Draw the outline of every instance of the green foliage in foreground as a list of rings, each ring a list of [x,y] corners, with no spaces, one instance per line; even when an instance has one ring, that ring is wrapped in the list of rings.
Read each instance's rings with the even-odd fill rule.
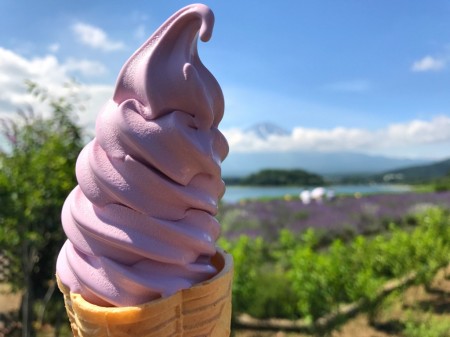
[[[335,240],[327,249],[319,248],[318,235],[311,229],[297,236],[284,230],[276,243],[266,243],[260,238],[254,239],[244,236],[233,242],[223,240],[219,243],[235,257],[235,276],[233,292],[233,314],[247,313],[255,317],[262,318],[276,317],[292,319],[304,318],[312,323],[326,314],[336,312],[339,305],[364,299],[367,310],[375,310],[377,305],[376,296],[381,287],[389,280],[405,276],[413,272],[417,274],[417,282],[428,285],[438,269],[449,262],[450,250],[450,213],[434,207],[417,217],[417,226],[413,229],[401,229],[392,224],[387,232],[369,239],[363,236],[358,236],[352,241],[344,244],[341,240]]]
[[[438,320],[428,315],[421,319],[416,319],[412,317],[407,320],[405,329],[404,329],[403,333],[405,337],[446,337],[450,336],[450,322],[446,321]]]
[[[64,199],[76,183],[74,172],[76,159],[82,147],[82,129],[74,122],[73,115],[79,107],[74,96],[60,97],[50,97],[44,88],[29,82],[29,91],[48,106],[50,118],[45,118],[30,107],[28,110],[19,110],[16,116],[9,119],[5,118],[0,120],[0,132],[7,142],[8,148],[0,149],[0,253],[5,254],[10,263],[6,280],[18,290],[23,290],[22,309],[22,325],[25,335],[33,335],[33,330],[31,324],[33,312],[31,309],[35,298],[43,297],[48,288],[49,280],[54,279],[56,256],[65,238],[60,223],[60,213]]]

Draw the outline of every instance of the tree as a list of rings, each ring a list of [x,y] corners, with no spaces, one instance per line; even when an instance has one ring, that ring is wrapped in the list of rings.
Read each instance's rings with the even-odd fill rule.
[[[8,279],[15,289],[23,291],[22,307],[21,309],[23,336],[33,335],[32,324],[34,298],[43,296],[54,278],[56,257],[65,237],[60,224],[60,214],[63,202],[70,191],[76,184],[74,169],[77,157],[82,147],[83,139],[82,130],[75,121],[73,115],[81,107],[77,102],[76,96],[70,95],[66,97],[53,97],[44,89],[32,82],[27,82],[29,92],[48,105],[51,113],[51,118],[45,118],[35,112],[33,108],[21,109],[14,118],[5,118],[0,120],[0,130],[7,143],[7,148],[0,151],[0,246],[10,262]],[[75,89],[74,85],[70,85],[68,89]]]
[[[289,170],[281,169],[265,169],[250,175],[244,178],[241,182],[241,184],[246,185],[269,186],[322,186],[327,184],[322,177],[316,174],[312,173],[299,169],[293,169]]]

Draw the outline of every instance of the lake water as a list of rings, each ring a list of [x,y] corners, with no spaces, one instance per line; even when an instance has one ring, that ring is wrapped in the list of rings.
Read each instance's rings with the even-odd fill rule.
[[[282,197],[288,195],[294,197],[298,197],[301,191],[308,189],[311,191],[312,187],[274,187],[240,186],[227,186],[225,194],[222,200],[230,203],[237,202],[242,199],[248,199],[266,197]],[[352,195],[358,193],[362,195],[377,193],[401,193],[411,191],[410,186],[400,185],[394,185],[375,184],[371,185],[335,185],[326,187],[327,190],[333,191],[335,195],[352,194]]]

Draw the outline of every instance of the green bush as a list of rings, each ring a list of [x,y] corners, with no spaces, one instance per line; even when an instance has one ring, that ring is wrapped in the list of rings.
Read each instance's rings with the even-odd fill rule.
[[[298,317],[298,311],[296,307],[297,303],[297,293],[293,290],[289,281],[282,272],[270,264],[265,264],[259,271],[257,276],[258,284],[252,296],[253,300],[247,313],[254,317],[263,319],[266,318],[283,318],[294,319]]]
[[[426,317],[421,319],[418,319],[411,317],[407,319],[403,333],[405,337],[450,337],[450,322],[442,320],[437,319],[430,316]]]
[[[259,278],[260,272],[259,270],[265,261],[264,243],[261,238],[256,239],[252,239],[246,236],[241,236],[236,242],[232,244],[222,239],[219,243],[222,247],[233,255],[234,261],[234,272],[233,295],[232,299],[233,303],[233,314],[251,311],[255,297],[255,292],[259,287]]]

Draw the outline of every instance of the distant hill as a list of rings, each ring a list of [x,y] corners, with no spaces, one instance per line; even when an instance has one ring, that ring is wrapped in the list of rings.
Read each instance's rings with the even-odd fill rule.
[[[230,179],[224,179],[227,184],[234,185],[265,186],[322,186],[327,184],[322,177],[313,173],[298,169],[289,170],[275,169],[265,169],[255,173],[251,174],[245,177]]]
[[[450,158],[445,160],[425,165],[420,165],[402,168],[401,169],[389,170],[375,176],[376,181],[389,182],[419,183],[429,182],[436,179],[441,178],[445,176],[450,173]]]

